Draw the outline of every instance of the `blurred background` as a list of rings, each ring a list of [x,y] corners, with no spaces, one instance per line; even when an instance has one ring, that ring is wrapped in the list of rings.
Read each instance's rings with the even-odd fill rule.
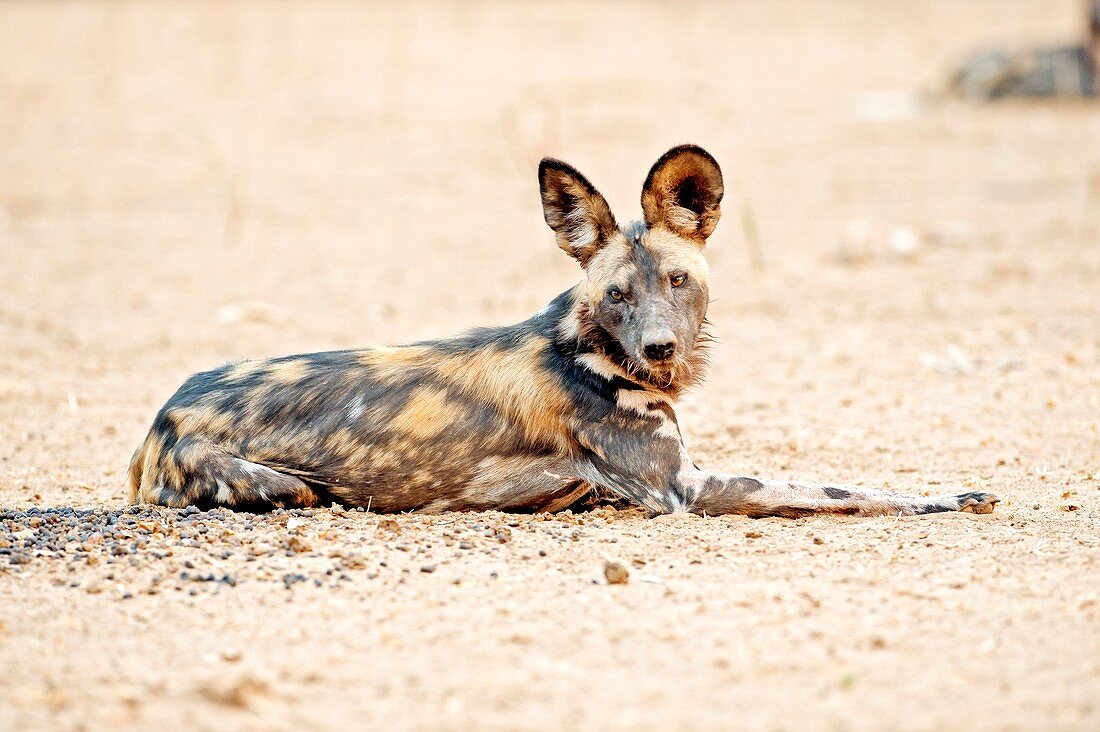
[[[0,508],[124,506],[126,465],[158,409],[189,373],[239,358],[412,341],[526,318],[581,276],[542,221],[536,165],[547,154],[573,163],[604,192],[621,222],[637,216],[645,172],[669,146],[692,141],[714,153],[727,178],[722,220],[708,246],[715,345],[711,378],[679,410],[686,442],[700,466],[759,476],[844,481],[922,495],[961,485],[1002,495],[996,514],[915,520],[770,522],[592,518],[542,560],[497,542],[424,575],[414,557],[351,530],[330,539],[335,547],[356,541],[396,566],[378,580],[357,579],[347,602],[255,580],[240,550],[241,588],[209,596],[174,591],[115,600],[142,570],[35,560],[0,584],[0,665],[21,671],[0,681],[0,727],[112,727],[147,713],[222,726],[225,699],[197,707],[194,689],[246,669],[283,678],[241,725],[318,727],[331,720],[404,719],[407,724],[511,728],[548,724],[632,729],[683,725],[686,708],[711,726],[868,728],[1096,727],[1098,544],[1100,521],[1100,105],[1086,93],[1087,3],[1076,0],[751,0],[724,2],[120,2],[0,1]],[[618,549],[670,584],[595,585],[601,554]],[[448,524],[482,517],[402,517],[403,542],[438,546]],[[183,555],[146,570],[178,577]],[[214,561],[206,545],[189,555],[203,567]],[[307,560],[277,556],[288,572]]]

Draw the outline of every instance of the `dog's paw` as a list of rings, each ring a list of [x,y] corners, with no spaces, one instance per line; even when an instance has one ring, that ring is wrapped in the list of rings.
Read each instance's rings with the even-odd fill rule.
[[[958,501],[958,511],[979,514],[985,514],[992,513],[999,500],[997,496],[991,493],[981,492],[970,492],[953,496],[952,498]]]

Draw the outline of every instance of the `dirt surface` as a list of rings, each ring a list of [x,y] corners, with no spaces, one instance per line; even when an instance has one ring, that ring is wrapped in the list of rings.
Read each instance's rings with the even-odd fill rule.
[[[1077,2],[916,3],[292,4],[3,3],[0,16],[0,729],[438,727],[443,728],[1100,729],[1100,108],[1083,104],[966,106],[927,95],[970,48],[990,42],[1068,41],[1077,29]],[[711,379],[678,410],[689,447],[701,466],[753,475],[843,481],[921,494],[980,487],[1003,497],[995,514],[866,519],[647,518],[635,511],[529,516],[470,514],[385,516],[331,509],[261,515],[127,508],[123,474],[155,411],[188,374],[230,359],[415,340],[527,317],[579,276],[541,220],[534,165],[546,153],[572,161],[601,188],[622,220],[637,214],[641,179],[661,151],[686,140],[707,146],[727,172],[725,216],[709,246],[716,345]]]

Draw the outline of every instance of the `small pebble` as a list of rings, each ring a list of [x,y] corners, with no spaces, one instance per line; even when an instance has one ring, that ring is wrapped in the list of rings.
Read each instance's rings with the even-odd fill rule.
[[[629,571],[626,566],[619,562],[612,560],[605,560],[604,567],[604,575],[608,584],[626,584],[629,580]]]

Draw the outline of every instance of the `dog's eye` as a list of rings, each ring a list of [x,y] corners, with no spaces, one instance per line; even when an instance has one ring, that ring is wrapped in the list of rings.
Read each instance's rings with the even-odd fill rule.
[[[608,296],[613,300],[617,302],[623,300],[623,296],[622,292],[617,289],[612,288],[608,292]]]
[[[670,281],[673,287],[679,287],[683,285],[686,281],[687,277],[683,274],[678,274],[671,276]]]

